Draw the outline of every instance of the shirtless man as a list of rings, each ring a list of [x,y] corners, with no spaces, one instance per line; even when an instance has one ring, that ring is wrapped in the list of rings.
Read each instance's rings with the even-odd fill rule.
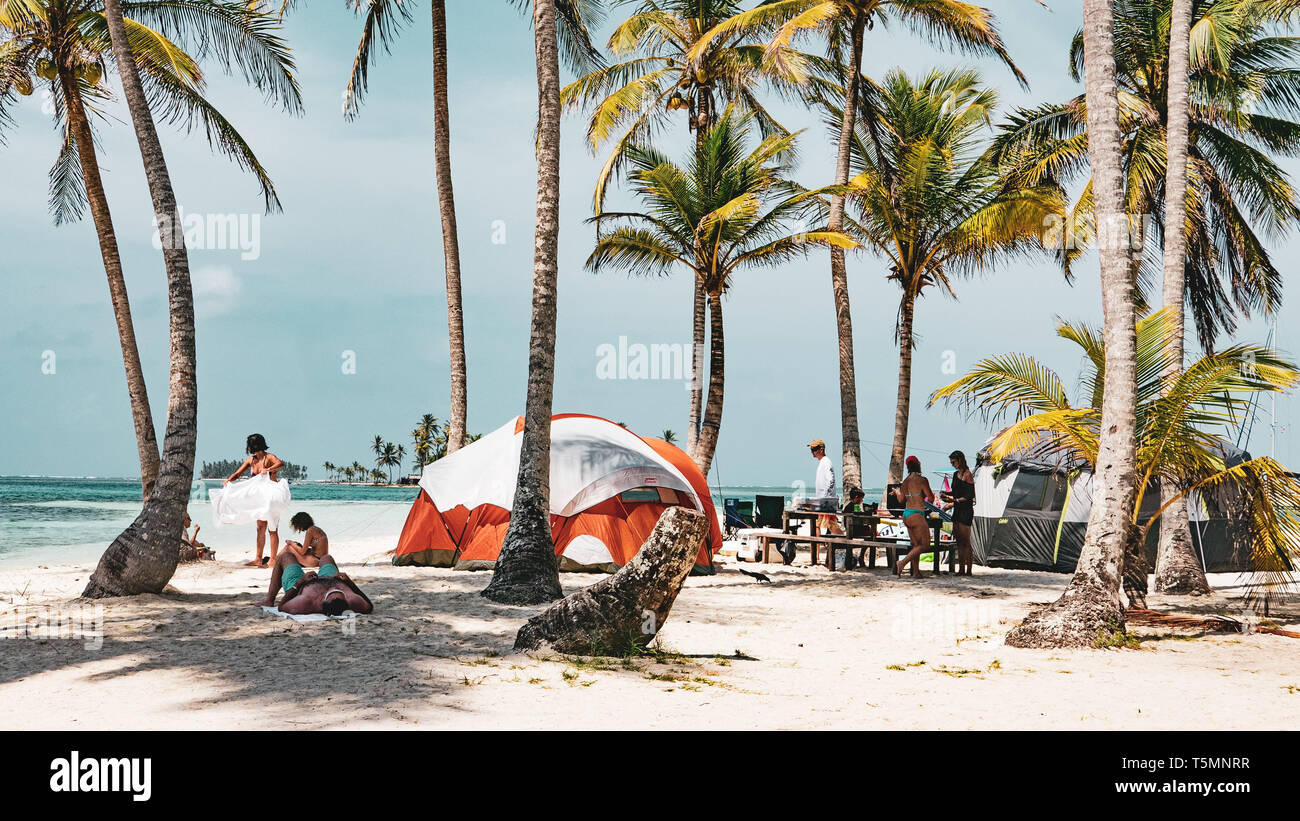
[[[373,605],[368,598],[345,573],[339,573],[335,576],[326,578],[309,574],[287,592],[279,607],[282,612],[300,615],[316,613],[322,613],[329,616],[337,616],[348,610],[361,614],[373,612]]]
[[[921,464],[916,456],[908,456],[905,462],[908,474],[899,487],[895,491],[895,499],[904,506],[904,524],[907,528],[911,539],[912,549],[894,568],[894,574],[901,576],[903,568],[912,563],[911,575],[916,578],[920,578],[919,561],[920,555],[931,547],[930,529],[927,520],[925,502],[935,502],[935,496],[928,481],[921,472]]]
[[[266,598],[260,604],[273,607],[277,593],[282,589],[287,593],[301,581],[309,570],[315,571],[314,576],[325,578],[337,576],[339,572],[336,564],[328,552],[328,536],[323,530],[316,526],[311,516],[305,512],[299,512],[292,517],[290,524],[294,531],[303,533],[303,542],[287,541],[274,566]]]

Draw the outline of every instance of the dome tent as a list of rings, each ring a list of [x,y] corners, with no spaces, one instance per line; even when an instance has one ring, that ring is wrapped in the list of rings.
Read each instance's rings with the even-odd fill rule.
[[[691,459],[683,451],[664,441],[639,436],[607,419],[579,414],[562,414],[551,417],[550,501],[552,536],[562,570],[612,571],[627,562],[639,550],[663,512],[671,506],[685,506],[709,516],[711,530],[696,559],[696,572],[713,572],[711,554],[722,546],[722,536],[706,481]],[[523,428],[523,417],[518,417],[452,454],[426,466],[420,480],[420,492],[409,513],[393,558],[393,564],[485,569],[494,566],[507,530],[516,485]]]
[[[1074,572],[1081,551],[1092,504],[1092,471],[1089,463],[1052,449],[1044,435],[1035,443],[994,462],[989,451],[993,436],[979,452],[975,469],[976,501],[972,540],[974,561],[983,565]],[[1206,573],[1250,570],[1250,538],[1248,525],[1240,519],[1240,500],[1231,490],[1213,494],[1190,493],[1188,502],[1191,536]],[[1153,485],[1144,495],[1138,520],[1144,522],[1160,508],[1158,485]],[[1221,439],[1218,447],[1230,467],[1252,458],[1247,452]],[[1144,546],[1153,568],[1158,544],[1158,524],[1150,529]]]

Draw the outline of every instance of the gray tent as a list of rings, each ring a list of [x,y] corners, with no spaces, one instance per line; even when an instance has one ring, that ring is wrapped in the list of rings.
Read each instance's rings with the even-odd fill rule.
[[[1013,454],[995,464],[990,457],[987,444],[980,451],[975,469],[976,501],[972,539],[975,562],[985,565],[1073,572],[1079,558],[1092,502],[1092,472],[1089,463],[1050,452],[1040,443]],[[1250,533],[1242,514],[1240,500],[1233,494],[1190,495],[1188,507],[1193,540],[1207,572],[1249,571]],[[1143,522],[1159,509],[1159,488],[1154,487],[1144,494],[1140,517]],[[1230,467],[1251,458],[1248,453],[1223,440],[1219,446]],[[1145,543],[1149,561],[1154,565],[1159,529],[1153,526]]]

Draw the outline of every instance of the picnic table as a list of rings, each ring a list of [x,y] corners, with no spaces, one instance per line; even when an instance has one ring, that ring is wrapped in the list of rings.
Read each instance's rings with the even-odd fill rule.
[[[838,569],[835,562],[836,547],[848,550],[859,549],[859,559],[864,552],[868,554],[867,567],[875,567],[876,549],[883,549],[892,569],[900,557],[911,550],[910,542],[878,538],[877,531],[882,520],[901,521],[901,517],[887,512],[874,514],[860,513],[848,514],[865,523],[866,534],[865,538],[851,538],[846,535],[824,536],[818,534],[818,521],[825,516],[835,517],[843,527],[846,514],[798,509],[783,510],[781,534],[764,534],[759,536],[764,563],[771,563],[771,548],[775,542],[791,542],[810,545],[812,565],[819,564],[819,547],[825,547],[825,566],[833,572]],[[934,571],[937,576],[940,572],[940,552],[948,552],[948,572],[955,571],[955,544],[942,544],[941,539],[943,519],[936,512],[927,514],[928,523],[934,534],[931,550],[934,556]],[[797,532],[804,521],[809,523],[809,536],[802,535]]]

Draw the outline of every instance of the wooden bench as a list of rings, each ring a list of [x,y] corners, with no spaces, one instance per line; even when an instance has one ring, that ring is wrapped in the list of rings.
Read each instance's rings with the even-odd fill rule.
[[[763,563],[771,563],[771,550],[774,543],[789,542],[809,545],[812,565],[818,564],[819,546],[825,546],[825,566],[834,573],[836,569],[834,557],[836,547],[843,547],[850,551],[857,549],[860,557],[863,551],[869,551],[868,567],[874,569],[877,549],[884,549],[891,569],[896,565],[900,557],[905,555],[912,549],[910,544],[893,541],[851,538],[843,536],[802,535],[786,533],[782,534],[763,534],[759,536]],[[936,539],[929,549],[934,555],[934,573],[940,574],[940,552],[948,552],[948,569],[951,574],[955,569],[955,544],[943,544],[939,540],[936,529]]]

